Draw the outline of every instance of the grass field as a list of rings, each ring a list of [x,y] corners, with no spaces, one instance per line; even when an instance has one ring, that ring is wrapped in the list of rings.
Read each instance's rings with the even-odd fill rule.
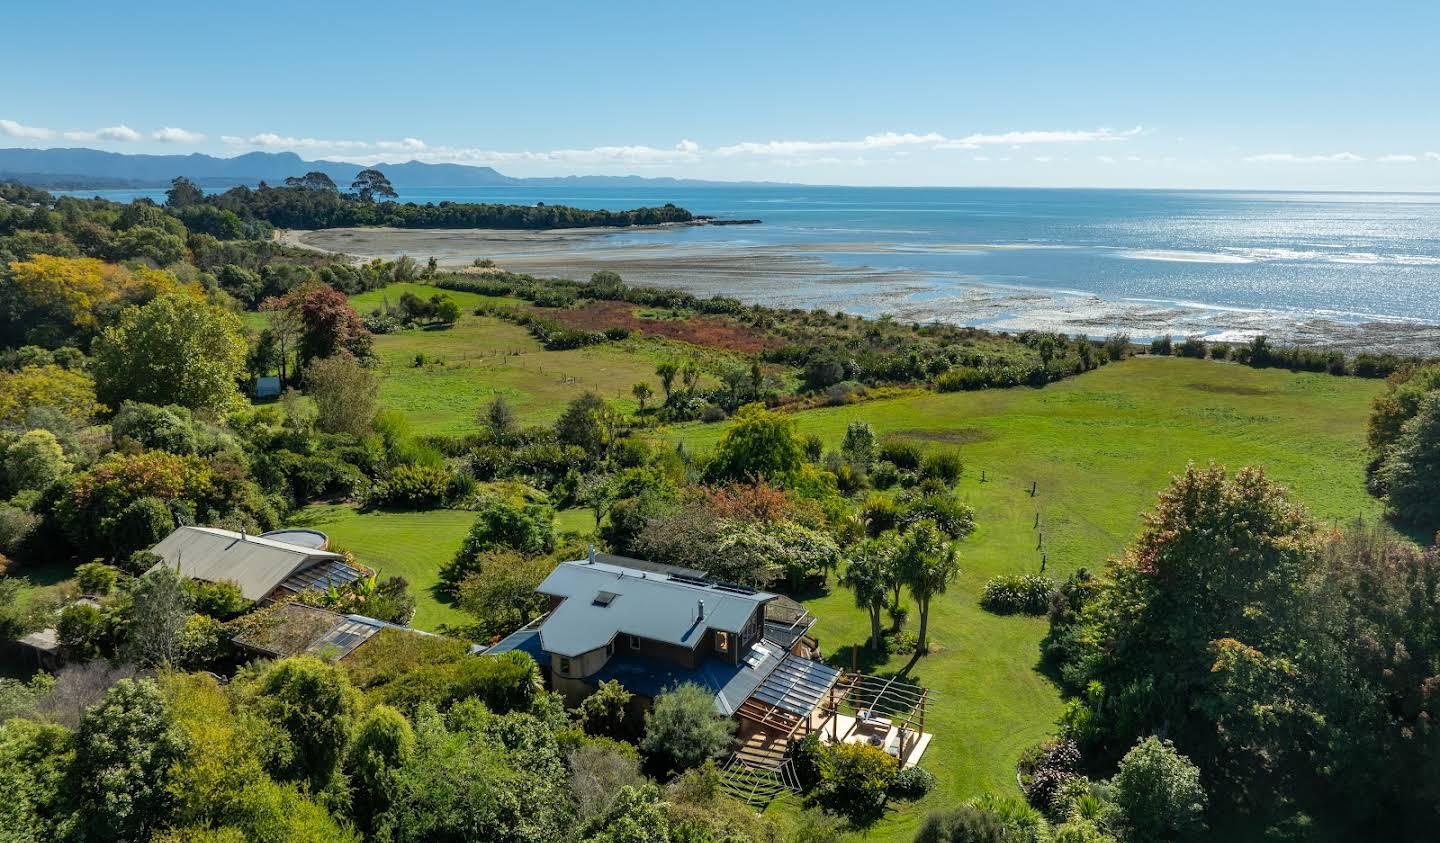
[[[979,609],[978,598],[986,579],[1001,572],[1038,572],[1043,552],[1048,571],[1059,578],[1081,566],[1099,567],[1134,536],[1157,491],[1190,460],[1262,465],[1322,518],[1377,517],[1380,508],[1363,488],[1364,422],[1370,398],[1383,388],[1380,382],[1247,368],[1205,361],[1140,358],[1039,389],[932,394],[797,414],[798,429],[837,444],[850,420],[866,419],[883,435],[959,446],[967,464],[960,492],[976,507],[978,530],[961,548],[962,576],[931,608],[932,636],[942,651],[922,659],[909,674],[936,695],[926,728],[937,735],[923,762],[940,780],[928,799],[894,812],[869,832],[874,839],[908,841],[926,812],[987,791],[1013,792],[1015,759],[1024,747],[1050,734],[1061,707],[1057,690],[1037,669],[1044,619],[993,616]],[[838,589],[806,603],[819,620],[816,628],[823,650],[848,667],[850,645],[867,638],[867,621],[846,590]],[[693,425],[671,430],[668,435],[698,449],[714,445],[724,427]],[[901,670],[909,657],[896,657],[870,670]]]
[[[462,316],[454,326],[401,332],[377,336],[374,345],[382,367],[381,403],[406,414],[417,433],[460,434],[474,429],[475,413],[500,394],[511,402],[524,424],[552,423],[569,401],[591,390],[626,410],[635,408],[630,387],[644,379],[658,392],[660,387],[653,371],[661,359],[680,357],[678,348],[659,339],[638,339],[562,351],[546,351],[524,328],[496,318],[472,315],[474,307],[481,302],[517,304],[518,300],[502,299],[444,290],[461,304]],[[386,297],[392,304],[405,291],[428,298],[437,288],[416,284],[398,284],[352,297],[351,304],[363,314],[380,305]],[[426,355],[426,365],[416,366],[416,354]]]
[[[323,504],[306,507],[292,521],[292,526],[303,526],[323,531],[330,537],[332,546],[352,551],[361,562],[375,568],[381,577],[400,576],[407,580],[416,599],[416,614],[411,625],[432,631],[442,624],[466,623],[468,619],[438,587],[439,566],[452,559],[475,519],[474,512],[456,510],[404,511],[359,511],[345,504]],[[589,533],[593,527],[593,516],[586,509],[570,509],[557,512],[556,527],[559,532]]]

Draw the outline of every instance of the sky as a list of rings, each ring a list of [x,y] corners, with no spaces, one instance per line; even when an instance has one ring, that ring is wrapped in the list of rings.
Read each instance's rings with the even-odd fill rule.
[[[490,165],[508,175],[618,174],[858,185],[981,185],[1440,191],[1440,2],[1347,2],[1271,0],[1183,2],[921,2],[535,3],[324,0],[128,3],[12,0],[3,13],[4,47],[0,57],[0,146],[82,146],[122,152],[238,154],[252,150],[295,151],[304,157],[372,163],[412,160]]]

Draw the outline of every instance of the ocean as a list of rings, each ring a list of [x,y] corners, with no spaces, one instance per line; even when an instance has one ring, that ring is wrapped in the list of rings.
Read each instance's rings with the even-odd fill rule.
[[[1434,341],[1440,314],[1440,194],[1395,194],[983,188],[882,188],[771,186],[644,187],[404,189],[400,201],[470,201],[560,204],[616,209],[669,202],[721,218],[762,220],[762,224],[619,232],[575,248],[666,254],[802,255],[818,269],[811,274],[787,274],[774,290],[755,283],[734,293],[771,304],[835,307],[920,320],[943,319],[1006,329],[1038,327],[1099,335],[1121,329],[1140,337],[1170,332],[1236,340],[1259,332],[1303,342],[1339,337],[1342,344]],[[100,191],[122,201],[137,195],[161,196],[159,191]]]

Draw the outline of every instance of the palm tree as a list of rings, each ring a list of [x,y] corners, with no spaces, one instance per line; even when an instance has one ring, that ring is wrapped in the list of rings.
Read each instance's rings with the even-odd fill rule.
[[[925,520],[914,525],[901,537],[895,559],[898,576],[909,589],[917,604],[920,620],[916,653],[922,655],[927,652],[928,615],[932,596],[944,593],[959,574],[958,557],[954,549],[932,521]]]
[[[653,390],[648,384],[642,381],[634,384],[632,388],[632,393],[639,403],[641,414],[645,411],[648,399],[653,395]]]
[[[674,380],[680,368],[672,361],[666,361],[661,363],[657,366],[656,373],[661,380],[662,388],[665,394],[667,401],[670,397],[673,389]]]
[[[853,591],[856,607],[867,610],[871,623],[871,648],[879,652],[883,649],[881,626],[881,614],[887,602],[894,573],[892,562],[895,548],[892,542],[881,539],[871,539],[862,543],[855,554],[848,562],[840,582]]]
[[[681,370],[681,377],[687,392],[688,393],[693,393],[700,378],[700,371],[693,361],[687,362]]]

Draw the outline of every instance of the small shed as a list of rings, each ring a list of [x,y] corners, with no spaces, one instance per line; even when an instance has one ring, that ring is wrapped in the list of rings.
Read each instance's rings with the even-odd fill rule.
[[[255,385],[255,397],[259,399],[274,398],[280,397],[281,389],[280,377],[276,376],[268,377],[257,377]]]

